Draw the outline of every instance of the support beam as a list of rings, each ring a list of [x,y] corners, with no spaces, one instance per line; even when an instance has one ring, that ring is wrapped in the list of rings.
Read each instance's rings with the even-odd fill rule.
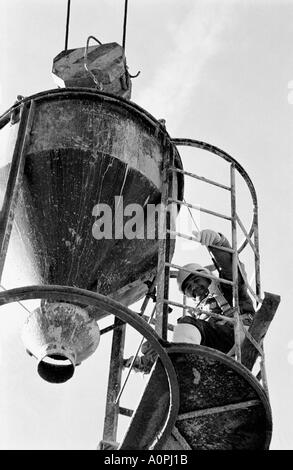
[[[237,403],[206,409],[197,410],[178,415],[177,421],[200,417],[209,415],[214,414],[241,409],[250,408],[248,407],[256,406],[261,404],[261,400],[249,400],[249,401]]]
[[[257,342],[260,343],[264,337],[273,319],[281,299],[279,295],[274,294],[265,292],[264,299],[260,308],[256,313],[253,322],[248,331]],[[259,354],[258,352],[248,338],[245,338],[242,345],[241,355],[242,357],[242,364],[250,370],[252,370],[254,364]]]
[[[3,271],[10,238],[12,230],[16,208],[22,180],[25,162],[25,156],[31,133],[32,125],[35,113],[35,103],[32,99],[30,105],[24,105],[21,111],[20,122],[16,142],[13,153],[10,170],[0,216],[0,282],[1,280]]]
[[[119,401],[116,405],[116,400],[120,390],[121,384],[124,345],[125,341],[125,331],[126,325],[119,318],[115,317],[112,345],[111,358],[108,385],[105,419],[104,424],[103,441],[109,441],[116,442],[119,410]]]
[[[131,410],[127,408],[123,407],[119,407],[119,414],[122,415],[129,417],[132,417],[133,413],[133,410]]]
[[[178,442],[183,450],[192,450],[192,448],[188,443],[186,440],[179,431],[175,425],[172,431],[172,435]]]
[[[185,171],[172,166],[170,169],[170,171],[172,171],[186,175],[199,180],[208,184],[216,186],[229,191],[231,190],[231,188],[227,186],[222,184],[206,178],[195,174],[190,172]]]
[[[158,234],[159,240],[158,248],[157,281],[157,298],[156,321],[155,330],[158,335],[164,339],[167,339],[168,326],[168,305],[164,303],[164,298],[168,297],[169,285],[169,277],[170,265],[165,261],[169,262],[170,246],[170,234],[167,234],[167,229],[170,230],[170,215],[167,208],[170,190],[168,167],[170,167],[170,147],[166,146],[163,157],[162,182],[161,209],[161,213],[159,219],[159,230]]]

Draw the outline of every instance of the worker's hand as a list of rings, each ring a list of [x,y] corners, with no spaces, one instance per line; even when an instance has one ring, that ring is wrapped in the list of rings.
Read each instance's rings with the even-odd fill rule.
[[[221,240],[220,235],[216,232],[212,230],[208,229],[206,229],[199,232],[193,231],[192,233],[202,245],[209,246],[219,242]]]
[[[148,341],[146,341],[142,344],[141,351],[144,355],[149,357],[154,361],[156,359],[157,355],[156,351],[154,351],[154,350]]]
[[[203,311],[199,309],[201,308],[193,307],[189,307],[191,308],[186,309],[186,311],[189,315],[193,316],[197,315],[201,315],[203,312]]]

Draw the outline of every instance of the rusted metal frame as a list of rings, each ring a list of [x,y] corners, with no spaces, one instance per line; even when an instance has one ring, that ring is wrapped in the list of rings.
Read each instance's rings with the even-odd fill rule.
[[[174,325],[169,323],[168,324],[168,329],[169,331],[173,331],[174,329]],[[156,324],[156,321],[153,317],[149,322],[149,324],[154,325]],[[148,323],[149,317],[146,315],[142,315],[142,319],[143,317]]]
[[[36,286],[27,286],[8,290],[0,293],[0,306],[5,304],[22,300],[35,299],[44,299],[61,300],[94,306],[96,312],[103,311],[109,315],[113,314],[123,321],[129,324],[145,337],[149,341],[151,346],[159,356],[166,373],[169,387],[170,400],[170,404],[166,420],[158,438],[158,447],[170,434],[177,418],[179,407],[179,389],[176,372],[167,352],[162,345],[162,340],[151,327],[144,322],[136,313],[114,300],[100,294],[75,287],[52,285],[46,285],[42,286],[38,285]],[[95,318],[94,312],[91,317]]]
[[[13,111],[6,113],[0,117],[0,130],[6,126],[10,121],[10,118],[13,112]]]
[[[100,335],[102,335],[107,333],[111,331],[115,328],[115,325],[113,324],[100,330]],[[173,331],[174,329],[174,325],[169,323],[168,324],[168,329],[169,331]],[[141,315],[141,319],[142,318],[148,322],[149,318],[149,316],[145,315]],[[154,318],[153,317],[149,323],[153,325],[156,323]],[[139,316],[139,313],[138,314]]]
[[[174,205],[172,202],[171,207],[171,211],[168,209],[166,213],[166,231],[164,235],[166,239],[165,250],[165,262],[164,285],[164,299],[169,298],[170,268],[168,264],[171,260],[170,254],[171,252],[171,223],[173,227],[174,217],[173,213],[174,209]],[[167,150],[166,161],[166,173],[168,193],[167,194],[167,202],[173,197],[174,179],[174,173],[167,170],[172,166],[174,166],[174,161],[175,157],[174,152],[174,145],[168,145],[169,149],[169,153]],[[162,338],[166,340],[168,339],[168,323],[169,307],[164,301],[163,308],[163,319]],[[177,205],[176,210],[177,212]]]
[[[257,304],[262,302],[262,299],[254,292],[252,288],[248,282],[245,274],[242,267],[240,262],[238,258],[237,262],[238,264],[238,268],[241,274],[244,281],[245,285],[255,300]]]
[[[25,105],[22,110],[16,143],[14,149],[7,185],[0,218],[0,282],[1,282],[3,270],[14,219],[17,202],[24,169],[25,159],[25,151],[27,147],[35,111],[35,104],[33,100],[29,105]]]
[[[115,450],[115,452],[118,448],[120,443],[112,441],[101,440],[99,443],[97,450],[111,450],[111,451]]]
[[[181,414],[178,415],[177,421],[180,421],[192,418],[195,418],[203,416],[231,411],[243,409],[255,406],[261,405],[262,401],[254,399],[256,400],[249,400],[245,402],[230,404],[222,406],[205,409],[202,409],[189,412]]]
[[[168,211],[167,209],[169,196],[169,176],[168,169],[170,165],[170,147],[166,144],[163,156],[162,183],[161,210],[159,215],[158,226],[158,236],[159,240],[158,247],[158,255],[157,274],[156,281],[157,285],[156,320],[155,330],[162,338],[167,339],[166,319],[168,312],[168,305],[165,305],[163,301],[167,292],[168,297],[169,277],[169,266],[166,266],[166,258],[169,254],[169,250],[166,243],[170,244],[170,236],[167,240],[167,225],[171,220],[167,217]]]
[[[171,167],[170,169],[171,171],[180,173],[184,175],[186,175],[201,181],[221,188],[226,190],[231,191],[231,189],[230,187],[214,181],[209,179],[184,170],[179,169],[175,167]]]
[[[252,323],[249,329],[249,332],[257,342],[259,344],[261,344],[276,313],[278,306],[280,302],[280,296],[266,292],[264,294],[264,298],[260,307],[256,312]],[[253,367],[258,356],[258,351],[246,337],[245,337],[243,341],[242,348],[242,363],[248,370],[252,370]]]
[[[236,218],[237,222],[239,225],[247,241],[251,247],[256,257],[258,254],[255,246],[248,234],[243,223],[242,222],[238,214],[236,212]]]
[[[120,376],[119,385],[119,389],[116,394],[115,401],[114,399],[114,404],[119,406],[119,401],[122,395],[127,383],[135,361],[141,348],[144,338],[145,337],[143,337],[132,360],[131,364],[128,370],[127,375],[121,387],[121,373]],[[140,316],[142,317],[146,309],[150,299],[150,295],[146,295],[140,310]],[[123,356],[124,350],[125,336],[125,332],[124,334],[123,345],[122,355],[122,359],[120,358],[121,367],[121,371],[122,373]],[[153,310],[148,320],[149,324],[153,318],[156,308],[156,306],[154,306]],[[155,282],[155,278],[152,282],[150,287],[148,293],[153,289]],[[114,329],[115,327],[115,322],[114,324]],[[113,340],[114,342],[114,338],[113,336]]]
[[[232,255],[232,261],[233,299],[234,317],[235,321],[234,326],[235,350],[235,359],[241,363],[241,324],[239,308],[238,278],[238,264],[237,241],[237,235],[236,212],[236,193],[235,170],[235,166],[233,162],[230,168],[231,190],[231,211],[232,241],[232,247],[234,251]]]
[[[170,230],[169,233],[187,239],[195,241],[198,243],[199,243],[197,238],[196,237],[187,235],[176,231]],[[233,253],[235,251],[231,248],[230,248],[214,245],[209,245],[209,247],[218,249],[229,253]]]
[[[235,345],[233,345],[233,347],[225,354],[229,357],[233,357],[235,353]]]
[[[174,427],[171,434],[175,440],[179,443],[183,450],[192,450],[192,448],[188,443],[184,437],[180,432],[176,426],[174,426]]]
[[[140,310],[139,315],[145,318],[145,316],[144,314],[149,302],[149,301],[152,297],[152,293],[153,289],[155,289],[156,282],[156,278],[154,277],[149,286],[147,294],[146,294]]]
[[[142,344],[144,340],[144,337],[143,337],[140,342],[134,355],[129,368],[126,376],[122,385],[116,398],[116,403],[118,403],[123,393],[130,376],[131,373],[136,359],[138,355],[141,348]],[[148,324],[150,323],[156,310],[156,306],[154,306],[152,313],[149,319]]]
[[[119,413],[119,401],[117,398],[121,387],[121,383],[123,363],[123,356],[125,341],[125,333],[126,327],[125,322],[116,317],[114,322],[115,328],[113,332],[110,366],[107,391],[105,416],[104,421],[103,440],[112,441],[117,441],[117,433]]]
[[[18,305],[24,309],[29,315],[31,314],[31,310],[27,308],[24,304],[18,301],[17,300]],[[0,283],[0,288],[4,290],[5,291],[9,290],[7,289],[2,285]]]
[[[183,294],[183,301],[182,303],[183,307],[182,305],[183,312],[183,316],[186,316],[187,302],[186,296],[187,295]]]
[[[113,324],[100,330],[100,335],[106,334],[107,333],[113,330],[114,328],[115,330],[115,324]]]
[[[231,220],[231,217],[226,215],[221,214],[217,212],[212,211],[208,209],[203,208],[198,205],[194,205],[186,202],[177,200],[178,199],[169,198],[169,202],[173,202],[179,205],[181,205],[192,208],[201,212],[207,213],[214,216],[228,220]]]
[[[163,236],[159,241],[158,246],[158,254],[157,277],[157,302],[155,331],[162,337],[163,325],[163,309],[164,289],[165,267],[165,260],[166,240]],[[160,214],[159,219],[159,233],[166,233],[166,216],[165,209],[162,203],[163,208]],[[163,200],[163,193],[162,198]]]
[[[234,324],[235,321],[234,318],[231,318],[223,315],[217,314],[210,312],[202,312],[206,315],[223,321],[224,320],[226,321]],[[196,314],[197,312],[196,308],[191,307],[187,305],[181,304],[177,302],[172,301],[168,299],[164,299],[164,302],[171,305],[179,307],[185,310],[193,310]]]
[[[221,278],[217,278],[216,276],[210,275],[203,272],[200,273],[201,277],[204,277],[213,280],[218,283],[221,283],[233,286],[233,281],[229,281],[225,279]],[[182,269],[182,267],[178,265],[171,263],[166,263],[169,267],[174,268],[175,268],[178,270]],[[189,274],[194,274],[194,271],[191,270],[187,268],[184,268],[184,271],[191,273]]]
[[[241,325],[244,333],[247,338],[253,345],[259,353],[262,358],[263,355],[263,350],[261,346],[253,337],[250,333],[244,326],[243,324]]]
[[[119,407],[119,414],[123,415],[124,416],[131,417],[133,414],[133,410],[123,407]]]
[[[258,220],[258,208],[257,201],[254,207],[254,224],[253,222],[254,230],[254,244],[256,249],[255,260],[255,288],[257,296],[261,297],[261,290],[260,269],[260,260],[259,245],[259,241]]]
[[[260,362],[261,374],[261,379],[262,385],[267,395],[269,396],[269,391],[268,387],[266,371],[264,359],[262,357]]]
[[[265,363],[265,354],[264,352],[263,341],[261,345],[262,351],[260,362],[260,365],[261,379],[263,387],[268,397],[269,397],[269,393],[267,377]]]
[[[237,170],[244,179],[248,187],[251,194],[252,199],[254,208],[257,208],[257,197],[255,189],[253,184],[249,176],[243,167],[231,156],[226,152],[215,146],[202,141],[191,139],[181,138],[176,138],[171,141],[177,146],[186,146],[198,148],[209,152],[220,157],[226,161],[230,163],[234,163]],[[248,233],[250,238],[254,232],[254,227],[255,217],[254,215],[251,225],[250,229]],[[244,240],[244,242],[238,250],[238,254],[244,249],[247,244],[247,240]]]
[[[170,278],[175,279],[177,279],[178,275],[177,277],[178,273],[177,270],[170,270]]]

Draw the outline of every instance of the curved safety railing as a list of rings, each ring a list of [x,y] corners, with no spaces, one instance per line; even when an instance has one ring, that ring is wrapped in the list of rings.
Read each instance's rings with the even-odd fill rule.
[[[175,151],[168,156],[163,169],[163,180],[165,184],[162,193],[163,218],[162,229],[166,234],[165,239],[160,241],[157,281],[158,288],[157,303],[157,332],[167,339],[168,319],[168,312],[169,306],[181,307],[185,313],[188,309],[197,311],[186,305],[185,295],[182,303],[172,301],[169,297],[169,282],[170,276],[175,277],[181,266],[171,263],[169,255],[168,242],[173,235],[198,242],[193,236],[172,230],[167,208],[168,204],[172,203],[202,212],[230,221],[232,230],[232,248],[213,247],[231,253],[232,257],[232,280],[218,278],[218,282],[230,285],[233,291],[232,317],[218,316],[234,325],[235,344],[233,348],[228,354],[241,363],[241,346],[244,335],[252,343],[261,357],[261,372],[258,376],[267,392],[266,376],[264,366],[264,354],[262,344],[258,343],[244,326],[240,314],[238,292],[238,281],[239,273],[241,274],[248,290],[253,298],[257,307],[262,302],[261,293],[259,244],[258,229],[258,207],[256,191],[249,176],[242,166],[231,156],[226,152],[208,143],[191,139],[172,139],[175,148],[182,146],[192,147],[204,150],[226,161],[230,167],[230,182],[229,186],[205,177],[175,167],[174,162]],[[179,201],[171,195],[172,179],[175,173],[196,179],[208,184],[230,192],[230,202],[231,210],[230,214],[224,214],[184,201]],[[236,172],[242,177],[249,190],[251,196],[253,211],[251,226],[246,229],[236,210],[237,193],[235,180]],[[252,249],[254,256],[255,290],[248,282],[238,256],[247,245]],[[238,227],[242,232],[245,238],[244,242],[238,248],[237,231]],[[215,280],[215,276],[202,274],[205,277]],[[209,316],[218,318],[216,314],[204,312]]]

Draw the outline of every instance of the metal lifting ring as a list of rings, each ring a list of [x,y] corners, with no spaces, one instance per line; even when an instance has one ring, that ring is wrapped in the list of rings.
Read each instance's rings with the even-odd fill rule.
[[[100,294],[74,287],[55,285],[33,285],[7,290],[0,293],[0,306],[17,301],[32,299],[53,299],[82,303],[88,305],[94,306],[98,311],[102,310],[108,314],[112,314],[133,327],[147,339],[158,355],[166,372],[169,388],[169,396],[170,396],[168,413],[165,422],[155,443],[157,448],[170,434],[177,418],[179,409],[179,387],[175,370],[171,361],[165,349],[162,344],[162,341],[155,331],[142,319],[137,314],[118,302]],[[95,319],[95,314],[91,312],[91,316]],[[149,442],[150,448],[154,442]]]
[[[84,67],[85,69],[90,75],[93,80],[99,91],[102,91],[103,88],[101,83],[99,83],[96,77],[93,73],[88,67],[88,51],[90,39],[92,39],[96,41],[99,45],[102,45],[102,42],[98,40],[98,39],[91,35],[87,38],[87,40],[84,55]]]

